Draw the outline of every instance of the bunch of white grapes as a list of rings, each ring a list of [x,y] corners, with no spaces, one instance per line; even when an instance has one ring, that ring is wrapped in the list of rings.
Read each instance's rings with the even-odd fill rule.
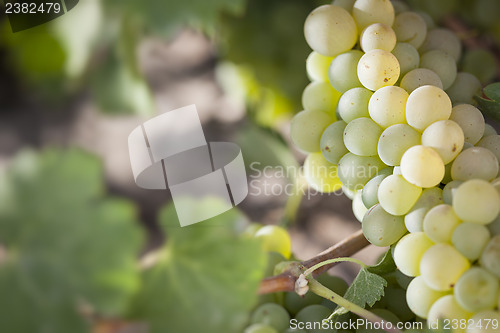
[[[365,237],[376,246],[389,246],[394,244],[393,253],[398,268],[406,275],[414,277],[407,290],[408,305],[419,317],[428,319],[429,326],[439,319],[457,319],[462,324],[454,327],[457,332],[491,332],[499,330],[500,228],[500,137],[492,126],[485,123],[482,113],[475,105],[474,96],[481,91],[481,83],[474,75],[456,70],[462,49],[460,40],[452,31],[435,26],[431,18],[424,13],[411,11],[403,2],[386,0],[336,0],[330,5],[323,5],[312,11],[306,20],[304,29],[306,41],[313,50],[306,62],[306,69],[311,82],[304,90],[302,100],[304,109],[292,119],[290,131],[292,142],[301,150],[309,154],[304,163],[304,172],[310,186],[321,192],[342,191],[353,200],[353,213],[361,222]],[[496,327],[475,324],[485,318],[496,319]]]

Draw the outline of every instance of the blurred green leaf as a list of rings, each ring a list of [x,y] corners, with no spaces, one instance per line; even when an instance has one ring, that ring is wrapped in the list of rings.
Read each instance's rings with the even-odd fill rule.
[[[478,102],[480,110],[486,115],[496,120],[496,121],[500,121],[500,81],[489,85],[483,88],[483,92],[486,98],[481,97],[476,95],[475,97]]]
[[[235,235],[235,231],[243,218],[236,208],[212,219],[182,228],[179,225],[173,204],[161,210],[160,221],[167,233],[168,239],[167,244],[160,250],[158,263],[143,273],[143,287],[136,301],[133,313],[134,318],[149,323],[150,333],[179,332],[202,332],[206,333],[241,332],[248,319],[249,312],[257,300],[257,289],[264,272],[266,258],[257,240]],[[200,203],[202,207],[192,209],[206,209],[218,203],[213,200]]]
[[[130,298],[140,285],[136,258],[141,246],[142,235],[139,229],[134,206],[127,201],[103,197],[103,177],[100,163],[97,158],[78,150],[61,151],[57,150],[47,150],[39,154],[29,151],[19,154],[7,172],[2,174],[0,185],[0,243],[5,246],[7,257],[0,267],[0,331],[21,333],[52,332],[83,332],[88,324],[80,314],[82,308],[89,308],[102,315],[121,315],[128,307]]]

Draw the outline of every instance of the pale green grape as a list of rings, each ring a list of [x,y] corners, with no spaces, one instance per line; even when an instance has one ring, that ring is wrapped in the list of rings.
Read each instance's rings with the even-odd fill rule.
[[[489,181],[494,179],[498,175],[499,167],[498,161],[494,154],[488,149],[481,147],[473,147],[464,150],[456,157],[452,165],[451,174],[454,180],[484,179]]]
[[[461,49],[462,49],[460,40],[454,32],[448,29],[442,28],[436,28],[428,31],[426,39],[422,45],[419,50],[422,54],[432,50],[440,50],[452,56],[456,63],[459,61],[461,54]]]
[[[404,221],[402,216],[395,216],[390,214],[383,209],[380,204],[376,204],[368,210],[363,219],[362,224],[363,233],[369,242],[377,246],[389,246],[395,243],[406,233],[406,229],[404,225]]]
[[[352,9],[354,4],[356,0],[334,0],[332,3],[332,5],[338,6],[343,8],[349,12],[352,12]]]
[[[290,258],[291,252],[291,240],[287,230],[281,227],[274,225],[266,225],[258,230],[255,235],[255,238],[261,240],[264,250],[269,252],[273,251],[278,253],[282,255],[286,258]]]
[[[417,186],[425,188],[433,187],[439,184],[444,175],[444,164],[438,153],[431,148],[422,145],[418,145],[410,148],[404,153],[401,159],[401,171],[404,178],[409,182]]]
[[[500,161],[500,135],[491,135],[484,137],[475,145],[477,146],[485,148],[492,152],[494,154],[498,161]]]
[[[352,202],[352,207],[353,213],[356,219],[360,222],[362,222],[364,216],[368,209],[364,204],[362,200],[362,194],[363,190],[358,190],[355,194],[353,199]]]
[[[304,24],[304,32],[305,38],[309,46],[315,51],[325,56],[333,56],[349,50],[356,44],[358,33],[357,28],[352,16],[343,8],[331,5],[323,5],[313,10],[308,16]]]
[[[336,107],[340,98],[341,94],[332,87],[328,82],[324,82],[316,81],[310,83],[304,90],[302,96],[302,104],[305,110],[312,111],[321,111],[326,112],[330,114],[335,114]]]
[[[474,49],[466,51],[462,60],[462,71],[470,73],[476,76],[481,82],[481,83],[486,84],[493,80],[496,75],[497,69],[497,64],[496,59],[494,54],[489,51],[485,49]]]
[[[492,310],[497,304],[497,297],[499,289],[499,283],[498,278],[484,269],[479,267],[472,267],[461,276],[454,288],[454,296],[459,305],[469,312],[477,312],[485,310]]]
[[[370,118],[361,117],[353,120],[348,123],[344,131],[344,143],[346,147],[351,153],[362,156],[372,156],[377,155],[377,142],[383,130]]]
[[[433,19],[429,14],[424,11],[414,11],[422,17],[425,22],[427,26],[427,30],[428,32],[436,27],[435,23]]]
[[[445,164],[447,164],[453,160],[462,150],[464,142],[464,134],[460,126],[452,120],[443,120],[432,123],[425,129],[422,135],[422,145],[433,148],[440,156]]]
[[[407,73],[412,70],[418,68],[420,61],[420,56],[416,48],[412,45],[408,43],[404,43],[398,42],[392,51],[392,52],[397,59],[400,65],[400,77],[402,77]]]
[[[272,327],[264,324],[253,324],[245,329],[244,332],[245,333],[280,333]]]
[[[359,80],[357,71],[358,63],[363,55],[363,52],[358,50],[352,50],[347,52],[340,54],[333,59],[330,65],[328,72],[329,81],[336,91],[343,93],[350,89],[362,86],[360,80]]]
[[[366,27],[371,24],[378,23],[382,23],[388,26],[392,26],[394,21],[395,16],[394,9],[391,2],[388,0],[357,0],[353,7],[352,13],[355,21],[360,31],[361,31]]]
[[[470,318],[471,325],[466,329],[466,333],[498,333],[500,322],[500,311],[485,310],[487,311],[482,311],[475,314]]]
[[[387,177],[389,175],[378,175],[369,180],[363,188],[362,193],[362,200],[364,204],[365,207],[369,208],[378,203],[379,203],[378,192],[378,190],[379,186],[383,179]]]
[[[251,324],[264,324],[274,328],[279,332],[289,327],[290,316],[286,310],[281,306],[275,303],[267,303],[258,307],[253,313],[251,319]]]
[[[343,137],[344,130],[347,124],[343,121],[339,120],[328,126],[323,133],[320,140],[320,148],[321,152],[326,159],[329,163],[337,164],[340,160],[348,151],[344,144]]]
[[[402,237],[396,245],[394,251],[393,257],[396,265],[402,273],[408,276],[416,276],[420,275],[420,262],[424,254],[430,247],[434,245],[434,242],[428,238],[424,232],[413,232],[415,233],[410,233]]]
[[[450,55],[440,50],[431,50],[421,55],[420,61],[420,67],[429,69],[435,72],[440,78],[443,85],[443,89],[448,89],[452,85],[455,80],[457,73],[457,66],[454,58]]]
[[[337,191],[343,187],[337,174],[337,165],[333,164],[326,160],[322,153],[310,153],[304,162],[304,174],[309,185],[317,191],[323,193],[329,193]]]
[[[409,212],[404,216],[406,229],[412,233],[417,232],[423,232],[423,221],[425,216],[430,209],[438,205],[443,203],[443,192],[440,188],[436,187],[432,187],[430,188],[424,189],[421,195],[415,204]]]
[[[312,51],[307,58],[306,63],[306,71],[309,78],[313,81],[317,81],[328,82],[328,69],[331,61],[335,58],[322,55],[317,52]]]
[[[480,263],[482,267],[483,267],[492,273],[498,278],[500,278],[500,235],[495,235],[489,242],[483,251],[480,259]]]
[[[406,102],[409,96],[409,94],[402,88],[395,86],[389,86],[378,89],[374,93],[370,99],[368,107],[370,117],[379,125],[384,128],[386,128],[392,125],[405,123],[405,110]]]
[[[384,210],[393,215],[405,215],[413,206],[421,195],[422,189],[419,187],[409,183],[400,175],[390,175],[383,180],[380,185],[378,191],[378,195],[380,204]]]
[[[453,320],[465,320],[469,319],[473,315],[471,313],[461,307],[453,295],[446,295],[437,300],[431,307],[428,313],[427,323],[429,328],[433,326],[436,327],[443,328],[443,323],[440,321],[444,319]],[[452,329],[454,333],[464,333],[466,326],[462,327],[459,325],[457,325],[456,329]]]
[[[483,138],[492,135],[496,135],[498,134],[494,127],[489,124],[485,123],[485,127],[484,131]]]
[[[479,179],[473,179],[465,182],[457,188],[453,197],[453,207],[458,217],[464,221],[481,224],[487,224],[491,222],[496,218],[500,211],[500,195],[492,185],[486,181]]]
[[[441,89],[435,86],[427,85],[418,88],[411,92],[406,103],[406,118],[409,125],[421,132],[431,124],[437,121],[449,119],[452,112],[452,106],[451,101],[445,92]]]
[[[453,108],[449,119],[454,121],[460,125],[464,133],[465,141],[470,143],[473,145],[477,143],[482,137],[484,132],[485,125],[484,118],[481,112],[477,108],[472,105],[468,104],[461,104],[454,107]]]
[[[457,215],[455,213],[452,206],[445,204],[440,205],[436,206],[429,210],[424,219],[423,224],[424,232],[430,239],[436,243],[450,243],[451,241],[453,232],[455,229],[461,222]]]
[[[364,117],[369,117],[368,104],[373,92],[365,88],[361,87],[355,87],[345,92],[341,97],[338,103],[338,111],[341,117],[344,121],[348,123],[357,118]]]
[[[363,186],[381,169],[385,167],[385,164],[376,156],[359,156],[348,152],[339,162],[338,169],[338,175],[343,185],[350,189],[359,189]]]
[[[413,312],[418,316],[425,319],[426,318],[431,307],[437,300],[444,296],[450,292],[437,291],[429,287],[425,282],[422,276],[418,276],[412,280],[408,286],[406,294],[406,298],[408,305]]]
[[[476,260],[480,257],[483,250],[486,246],[490,238],[490,233],[488,229],[484,226],[476,223],[464,222],[457,226],[452,235],[452,243],[457,250],[467,258],[472,261]]]
[[[380,49],[385,50],[389,52],[393,50],[396,44],[396,35],[394,31],[391,27],[381,23],[375,23],[366,27],[362,32],[360,38],[360,45],[363,51],[366,52],[376,49]]]
[[[366,88],[374,91],[382,87],[394,85],[398,80],[400,73],[400,68],[398,60],[393,54],[388,51],[374,49],[364,54],[359,61],[357,68],[357,73],[360,83]]]
[[[452,205],[453,199],[453,197],[457,188],[464,182],[459,180],[458,180],[454,180],[448,183],[447,183],[443,189],[443,200],[445,204]]]
[[[432,245],[424,254],[420,262],[420,272],[426,284],[431,288],[438,291],[445,291],[452,290],[453,287],[462,274],[470,267],[470,262],[451,245],[443,243]]]
[[[407,124],[397,124],[389,127],[383,131],[378,142],[377,148],[379,156],[384,163],[391,166],[396,166],[400,164],[403,154],[411,147],[420,144],[421,135],[415,130]]]
[[[331,310],[325,306],[319,305],[311,305],[304,308],[297,314],[295,319],[299,322],[306,323],[311,325],[316,324],[314,325],[320,326],[316,329],[311,329],[307,331],[310,333],[321,333],[325,331],[320,328],[322,320],[327,318],[331,314]]]
[[[451,100],[455,104],[463,103],[470,104],[475,103],[474,98],[475,95],[480,93],[482,87],[480,81],[473,75],[469,73],[465,72],[458,72],[454,82],[446,91]]]
[[[399,42],[403,42],[408,43],[412,45],[416,48],[419,48],[425,40],[427,33],[427,26],[423,18],[419,14],[412,12],[404,12],[397,15],[395,19],[393,27]]]
[[[443,85],[440,78],[436,73],[431,70],[424,68],[417,68],[412,70],[405,74],[401,81],[400,86],[404,89],[409,93],[413,92],[416,89],[423,86],[430,85],[435,86],[442,89]]]
[[[293,143],[300,149],[307,152],[320,152],[320,143],[321,135],[328,126],[335,121],[334,117],[328,113],[315,111],[309,111],[305,110],[300,112],[293,117],[290,127],[290,137]]]

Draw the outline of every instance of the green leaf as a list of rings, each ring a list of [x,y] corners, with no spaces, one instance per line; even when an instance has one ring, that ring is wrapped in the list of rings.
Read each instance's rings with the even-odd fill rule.
[[[95,157],[78,150],[47,150],[39,154],[29,151],[19,154],[7,171],[0,176],[0,241],[5,247],[7,255],[4,263],[0,264],[0,331],[21,333],[54,332],[84,332],[88,324],[80,314],[82,305],[102,315],[119,316],[128,308],[130,299],[139,287],[139,275],[136,258],[141,246],[142,235],[138,226],[135,207],[127,201],[109,198],[103,195],[102,170],[99,160]]]
[[[496,120],[496,121],[500,121],[500,82],[499,82],[488,85],[483,90],[484,95],[488,98],[484,98],[480,96],[474,96],[479,105],[480,110],[486,115]]]
[[[373,266],[368,267],[368,270],[372,273],[379,275],[384,275],[396,271],[397,267],[392,256],[391,249],[389,249],[385,254],[379,263]]]
[[[368,268],[362,268],[353,282],[346,292],[344,298],[353,303],[364,308],[366,305],[371,306],[374,304],[384,296],[384,289],[387,285],[387,281],[379,275],[370,272]],[[342,307],[335,310],[334,315],[340,315],[344,314],[349,311]]]
[[[166,245],[160,250],[158,263],[143,273],[143,287],[136,300],[132,318],[149,323],[150,333],[179,332],[202,332],[209,333],[232,332],[241,332],[248,319],[249,312],[257,300],[257,289],[263,274],[266,258],[258,242],[254,239],[240,237],[234,234],[243,218],[236,208],[214,218],[183,228],[179,226],[173,205],[169,205],[160,213],[160,220],[167,233],[168,239]],[[211,200],[207,203],[200,203],[206,207],[213,206],[216,202]]]

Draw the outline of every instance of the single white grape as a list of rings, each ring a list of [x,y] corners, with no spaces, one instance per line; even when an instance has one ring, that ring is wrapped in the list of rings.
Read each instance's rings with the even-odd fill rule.
[[[424,218],[423,224],[423,228],[425,233],[430,239],[436,243],[451,243],[452,235],[455,229],[461,222],[457,215],[455,213],[452,206],[445,204],[441,204],[430,209]]]
[[[320,152],[320,139],[323,132],[329,125],[335,121],[335,118],[331,115],[327,113],[318,111],[301,111],[294,116],[291,122],[290,135],[292,142],[300,149],[307,152]]]
[[[367,211],[363,219],[362,224],[363,233],[368,241],[374,245],[383,247],[385,246],[389,246],[397,242],[406,232],[403,217],[391,215],[382,208],[380,204],[376,204]]]
[[[465,182],[457,188],[453,197],[453,207],[458,217],[464,221],[481,224],[487,224],[493,221],[500,212],[500,195],[493,185],[484,180],[478,179],[473,179]]]
[[[377,142],[382,132],[382,128],[376,124],[373,120],[369,118],[362,117],[353,120],[348,123],[344,131],[344,143],[347,149],[352,153],[362,156],[373,156],[377,155]]]
[[[480,263],[482,267],[483,267],[492,273],[498,278],[500,278],[500,235],[496,235],[489,241],[482,254],[480,259]]]
[[[408,286],[406,294],[406,298],[408,305],[413,312],[418,316],[422,318],[426,319],[429,311],[431,307],[437,300],[446,295],[450,292],[437,291],[429,287],[425,282],[422,276],[418,276],[412,280]]]
[[[492,180],[497,176],[499,169],[498,161],[494,154],[488,149],[481,147],[473,147],[464,150],[457,156],[453,162],[451,170],[451,177],[455,180],[483,179],[488,181]]]
[[[383,128],[386,128],[392,125],[405,123],[405,110],[406,102],[409,96],[409,94],[402,88],[395,86],[386,86],[375,91],[369,101],[368,110],[371,118],[379,125]]]
[[[421,55],[420,61],[420,67],[429,69],[436,73],[440,78],[443,85],[443,89],[448,89],[453,83],[457,75],[457,66],[454,58],[450,55],[440,50],[432,50]]]
[[[378,23],[382,23],[388,26],[392,26],[394,21],[395,16],[394,9],[391,2],[388,0],[357,0],[354,4],[352,11],[353,16],[360,31],[361,31],[366,27],[371,24]]]
[[[384,210],[393,215],[399,216],[400,215],[405,215],[413,206],[421,195],[422,189],[419,187],[409,183],[400,175],[390,175],[381,182],[378,191],[378,195],[380,204]]]
[[[338,104],[338,112],[343,120],[348,123],[357,118],[364,117],[369,117],[368,104],[373,92],[365,88],[361,87],[355,87],[345,92],[341,97]]]
[[[447,164],[453,160],[462,150],[464,143],[464,133],[460,126],[452,120],[443,120],[432,123],[425,129],[422,135],[422,145],[433,148],[440,156],[445,164]]]
[[[460,180],[453,180],[446,184],[444,188],[442,193],[443,195],[443,200],[445,204],[452,205],[453,199],[453,197],[457,188],[464,182]]]
[[[394,48],[396,44],[396,35],[394,31],[391,27],[381,23],[375,23],[366,27],[362,32],[360,38],[360,45],[363,51],[366,52],[376,49],[380,49],[385,50],[391,52]]]
[[[342,188],[342,184],[339,179],[337,173],[337,166],[327,161],[321,153],[310,153],[304,162],[304,176],[306,177],[308,184],[318,192],[329,193],[337,191]]]
[[[412,45],[408,43],[404,43],[398,42],[392,51],[392,52],[397,59],[400,65],[400,77],[402,77],[407,73],[412,70],[418,68],[420,61],[420,56],[416,48]]]
[[[460,125],[464,133],[465,141],[470,143],[473,145],[477,143],[482,137],[484,132],[485,124],[484,118],[480,110],[472,105],[468,104],[461,104],[453,107],[450,117],[450,119],[454,121]]]
[[[397,124],[389,127],[383,131],[378,142],[378,146],[377,148],[379,156],[385,164],[392,166],[398,166],[404,153],[411,147],[421,143],[421,134],[406,124]]]
[[[368,181],[382,169],[387,166],[376,156],[360,156],[350,153],[346,153],[339,162],[338,169],[338,174],[341,181],[344,186],[350,189],[355,190],[362,188]]]
[[[431,307],[428,313],[427,324],[429,328],[433,327],[435,328],[439,327],[441,329],[443,328],[443,324],[442,320],[446,319],[452,322],[452,320],[457,320],[460,324],[460,320],[467,322],[467,320],[473,315],[461,307],[458,303],[453,295],[446,295],[437,300]],[[462,326],[458,324],[454,326],[453,333],[465,333],[465,329],[467,325]]]
[[[342,93],[356,87],[361,87],[362,85],[358,77],[358,71],[357,73],[358,64],[363,55],[363,52],[358,50],[350,50],[335,57],[332,61],[329,68],[328,73],[329,80],[334,89]]]
[[[328,69],[332,60],[335,58],[322,55],[316,51],[312,51],[309,55],[306,60],[306,71],[311,81],[317,81],[328,82]]]
[[[321,136],[320,143],[320,150],[323,155],[330,163],[337,164],[340,160],[348,151],[344,144],[343,137],[344,130],[347,124],[344,121],[340,120],[333,123],[327,127]]]
[[[500,135],[491,135],[483,137],[477,144],[476,146],[485,148],[492,152],[494,154],[498,161],[500,161]]]
[[[447,291],[452,290],[453,287],[462,274],[470,267],[470,262],[451,245],[443,243],[438,243],[429,248],[424,254],[420,262],[420,271],[421,275],[428,286],[438,291]]]
[[[305,38],[309,46],[315,51],[325,56],[333,56],[349,50],[357,43],[358,32],[356,24],[350,13],[343,8],[331,5],[323,5],[313,10],[308,16],[304,24],[304,32]]]
[[[423,232],[423,221],[425,216],[430,209],[434,207],[443,203],[443,191],[438,187],[432,187],[430,188],[424,189],[421,195],[415,204],[409,212],[405,216],[405,225],[408,231],[413,233],[416,232]]]
[[[341,94],[332,87],[328,82],[314,81],[307,85],[303,92],[302,97],[302,105],[305,110],[314,111],[321,111],[326,112],[331,114],[335,114],[336,107],[340,98]]]
[[[487,227],[475,223],[465,222],[458,225],[453,232],[452,237],[452,243],[455,248],[467,258],[472,261],[479,259],[483,250],[486,246],[490,239],[490,233]]]
[[[470,319],[471,325],[467,326],[466,333],[498,333],[498,329],[500,328],[500,311],[485,310],[487,311],[482,311],[474,314]]]
[[[445,170],[444,169],[444,164],[438,153],[431,148],[419,145],[410,148],[404,153],[401,159],[401,171],[404,178],[409,182],[417,186],[425,188],[433,187],[439,184],[443,178]]]
[[[461,276],[454,288],[454,294],[455,298],[461,307],[470,312],[477,312],[487,310],[491,310],[496,307],[498,298],[499,284],[498,278],[483,268],[477,267],[472,267]]]
[[[362,200],[362,194],[363,190],[358,190],[355,194],[352,201],[352,208],[354,215],[359,222],[362,222],[364,216],[368,209],[364,204]]]
[[[417,13],[408,11],[398,14],[395,18],[393,27],[397,37],[398,42],[403,42],[408,43],[412,45],[416,48],[419,48],[425,40],[427,33],[427,26],[423,18]]]
[[[394,260],[399,270],[404,274],[412,277],[420,275],[420,262],[423,255],[430,247],[434,245],[434,242],[427,237],[424,232],[413,232],[415,233],[410,233],[402,237],[396,245],[393,254]]]
[[[472,74],[465,72],[458,72],[454,82],[446,91],[451,100],[455,104],[459,104],[463,103],[467,104],[471,104],[475,103],[474,96],[480,93],[482,86],[478,78]]]
[[[422,54],[432,50],[440,50],[452,56],[456,63],[459,61],[461,54],[461,41],[454,32],[448,29],[442,28],[436,28],[429,31],[424,42],[421,46],[419,50]]]
[[[452,109],[451,101],[445,92],[436,86],[427,85],[418,88],[411,92],[406,103],[406,118],[409,125],[421,132],[431,124],[437,121],[449,119]]]
[[[367,182],[363,188],[362,195],[362,200],[365,206],[365,207],[370,208],[374,205],[378,203],[379,203],[378,193],[378,189],[382,180],[388,176],[387,174],[380,174],[375,176]]]
[[[404,89],[409,93],[413,92],[416,89],[423,86],[430,85],[435,86],[441,89],[444,88],[440,78],[436,73],[429,69],[425,68],[417,68],[412,70],[405,74],[401,81],[400,86]]]
[[[393,85],[397,82],[400,74],[400,68],[398,60],[391,52],[375,49],[364,54],[359,61],[357,68],[357,75],[362,85],[368,89],[374,91],[383,87]]]

